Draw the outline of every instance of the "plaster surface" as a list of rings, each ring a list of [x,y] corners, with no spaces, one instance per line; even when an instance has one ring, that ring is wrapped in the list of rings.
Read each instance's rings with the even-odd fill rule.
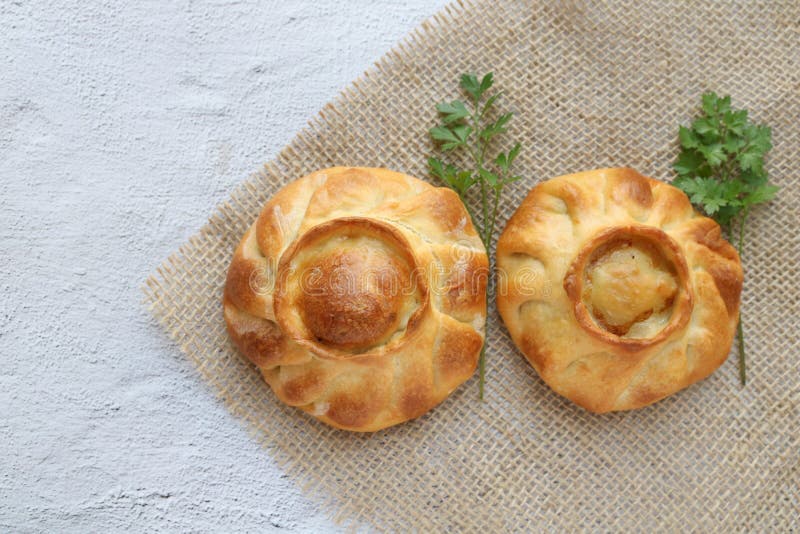
[[[274,156],[321,107],[407,33],[445,4],[444,0],[369,1],[363,0],[122,2],[57,0],[28,2],[0,1],[0,404],[0,530],[19,532],[227,531],[326,532],[338,529],[274,463],[269,452],[255,443],[146,312],[140,287],[148,274],[195,232],[241,180]]]

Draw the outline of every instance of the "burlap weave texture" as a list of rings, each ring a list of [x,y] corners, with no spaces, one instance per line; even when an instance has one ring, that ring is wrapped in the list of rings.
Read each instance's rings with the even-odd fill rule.
[[[203,379],[297,482],[339,518],[356,526],[405,531],[654,530],[733,531],[800,530],[800,284],[798,280],[800,191],[800,3],[793,1],[692,2],[659,0],[527,2],[488,1],[453,5],[423,25],[349,87],[259,173],[243,184],[211,218],[208,224],[148,279],[145,294],[156,316],[197,367]],[[435,102],[456,97],[460,73],[490,71],[505,94],[499,105],[516,113],[507,137],[524,143],[516,169],[524,178],[505,192],[499,229],[533,184],[556,175],[608,166],[630,166],[654,178],[670,180],[677,149],[677,127],[696,113],[703,90],[733,95],[734,105],[750,109],[752,119],[772,126],[774,146],[766,165],[774,182],[783,187],[776,201],[752,213],[744,259],[743,315],[747,333],[750,383],[739,386],[735,357],[706,380],[651,407],[628,413],[594,416],[551,392],[515,348],[494,310],[490,310],[486,402],[478,402],[476,377],[431,413],[415,421],[368,436],[334,430],[281,403],[229,342],[222,317],[221,297],[228,263],[238,240],[272,194],[286,182],[320,168],[337,165],[383,166],[426,179],[426,157],[435,151],[426,132],[435,122]]]

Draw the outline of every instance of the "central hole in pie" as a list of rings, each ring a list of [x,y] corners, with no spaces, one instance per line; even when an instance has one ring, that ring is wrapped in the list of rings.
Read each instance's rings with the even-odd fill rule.
[[[674,265],[665,258],[658,246],[645,239],[634,237],[626,239],[618,239],[604,244],[593,253],[584,271],[582,299],[597,324],[606,330],[618,336],[632,338],[649,338],[662,329],[669,321],[679,284]]]
[[[317,341],[342,348],[353,348],[377,344],[386,340],[401,327],[409,312],[408,293],[412,269],[395,250],[381,241],[370,237],[346,237],[340,236],[323,246],[304,267],[305,271],[302,277],[302,293],[298,301],[298,309],[307,328]]]

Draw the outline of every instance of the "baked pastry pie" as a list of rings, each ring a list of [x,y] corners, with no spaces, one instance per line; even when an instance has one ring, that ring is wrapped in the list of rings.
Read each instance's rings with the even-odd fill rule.
[[[224,315],[230,336],[242,353],[257,366],[279,399],[337,427],[357,431],[374,431],[420,416],[442,401],[474,372],[484,336],[488,263],[485,250],[460,199],[452,190],[436,187],[415,178],[380,168],[333,168],[318,171],[285,186],[268,202],[235,251],[224,291]]]
[[[728,356],[737,324],[743,275],[737,251],[722,237],[719,225],[695,211],[684,193],[668,184],[641,175],[629,168],[597,170],[559,177],[541,183],[532,190],[509,221],[497,244],[497,265],[500,274],[497,301],[499,311],[516,345],[551,388],[592,412],[634,409],[653,403],[711,374]]]

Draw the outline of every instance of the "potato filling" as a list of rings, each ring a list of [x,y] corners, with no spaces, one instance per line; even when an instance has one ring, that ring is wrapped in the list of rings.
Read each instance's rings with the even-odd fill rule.
[[[608,331],[620,336],[633,337],[648,337],[667,323],[678,288],[675,272],[672,266],[650,242],[622,242],[601,252],[589,264],[585,272],[583,299],[597,323]],[[636,327],[641,323],[647,323],[647,328]]]

